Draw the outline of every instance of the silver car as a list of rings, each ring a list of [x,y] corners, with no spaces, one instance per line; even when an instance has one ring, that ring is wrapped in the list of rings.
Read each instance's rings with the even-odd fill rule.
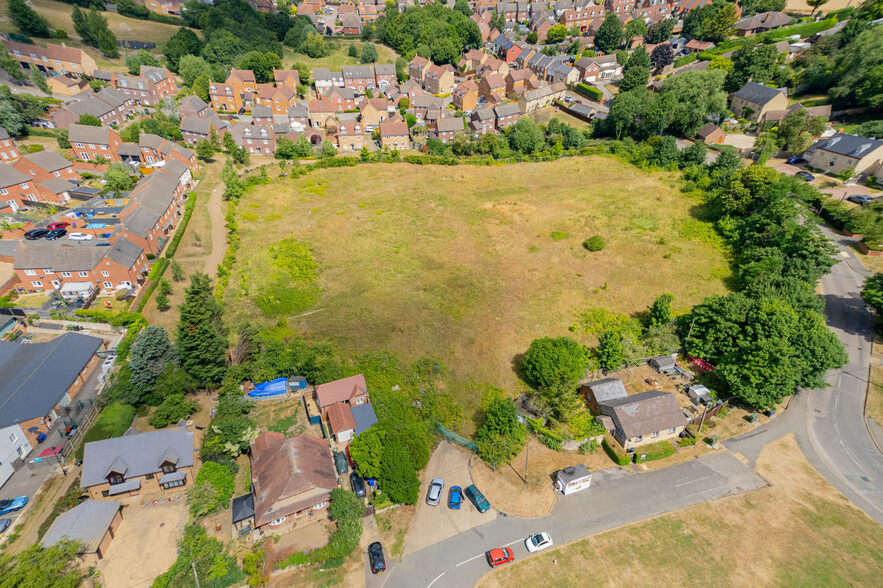
[[[439,504],[442,491],[444,487],[444,481],[440,478],[436,478],[431,481],[426,500],[428,505],[436,506]]]

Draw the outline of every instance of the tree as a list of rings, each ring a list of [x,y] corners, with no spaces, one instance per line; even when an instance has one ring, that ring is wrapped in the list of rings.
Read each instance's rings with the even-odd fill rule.
[[[883,312],[883,274],[877,272],[872,276],[870,276],[865,279],[861,295],[864,301],[874,309],[879,321]]]
[[[177,350],[163,327],[152,325],[145,328],[135,337],[132,347],[128,365],[131,372],[131,383],[138,388],[146,392],[150,392],[160,375],[170,366],[176,366],[178,362]]]
[[[181,305],[176,340],[182,367],[201,384],[216,384],[221,382],[226,364],[226,353],[227,345],[222,320],[222,311],[214,296],[211,280],[206,274],[194,273],[191,277],[191,285],[186,291],[184,303]]]
[[[351,456],[360,475],[367,478],[380,478],[384,452],[384,441],[386,437],[385,431],[381,427],[374,425],[353,439],[349,446]]]
[[[806,0],[807,5],[811,6],[813,9],[810,15],[813,16],[816,10],[829,1],[830,0]]]
[[[74,6],[72,13],[72,18],[75,30],[85,44],[97,48],[105,55],[114,59],[120,55],[116,44],[117,40],[108,27],[107,21],[94,6],[87,15],[81,11],[78,6]]]
[[[764,84],[770,82],[778,69],[777,52],[774,45],[762,45],[755,47],[742,47],[733,54],[733,69],[727,74],[724,84],[724,90],[728,92],[734,92],[740,89],[749,79],[757,83]]]
[[[620,83],[619,88],[621,92],[627,92],[627,91],[639,88],[646,88],[648,83],[650,72],[650,68],[638,67],[624,68],[623,78]]]
[[[306,40],[303,47],[305,54],[314,59],[325,57],[331,53],[331,47],[322,35],[321,35],[316,32],[309,32],[306,36]]]
[[[529,32],[526,38],[527,43],[532,45],[537,43],[538,41],[538,33],[534,32]]]
[[[179,283],[183,281],[185,276],[183,268],[180,265],[176,260],[172,259],[170,264],[170,268],[172,273],[173,280]]]
[[[674,60],[674,55],[670,44],[664,43],[665,44],[660,44],[655,47],[650,57],[651,62],[653,67],[657,72],[672,64]]]
[[[279,57],[276,53],[270,52],[263,53],[258,51],[250,51],[239,60],[239,68],[253,71],[257,83],[268,83],[274,81],[274,70],[281,68],[281,61]]]
[[[611,11],[607,15],[595,36],[594,42],[597,47],[606,53],[611,53],[619,47],[622,36],[622,27],[617,14]]]
[[[670,323],[672,319],[672,313],[671,304],[674,299],[673,295],[668,292],[657,297],[649,308],[648,319],[648,328],[653,327],[658,327]]]
[[[196,151],[198,158],[204,161],[208,161],[211,160],[215,153],[214,148],[209,140],[205,139],[196,144]]]
[[[493,398],[485,409],[485,420],[477,434],[478,453],[483,460],[493,467],[507,462],[520,451],[525,442],[527,434],[525,427],[518,419],[518,412],[513,400],[506,398]]]
[[[170,302],[167,294],[162,293],[158,293],[155,299],[157,307],[161,312],[166,312],[170,307]]]
[[[703,37],[713,42],[718,43],[728,38],[732,35],[736,21],[738,17],[735,4],[733,3],[724,3],[716,13],[712,16],[703,20],[702,25]]]
[[[667,18],[651,26],[648,33],[648,42],[652,44],[661,44],[671,39],[673,29],[677,19]]]
[[[18,61],[11,56],[5,46],[0,46],[0,69],[3,69],[10,77],[14,81],[18,83],[21,82],[27,78],[27,74],[22,69]]]
[[[203,47],[203,43],[193,31],[182,26],[163,46],[163,53],[168,60],[169,68],[174,72],[178,72],[180,60],[186,55],[196,56],[200,54]]]
[[[350,44],[348,51],[348,56],[352,58],[357,58],[359,55],[359,51],[356,45],[354,44]]]
[[[43,92],[48,95],[52,95],[52,92],[48,85],[46,79],[40,71],[36,69],[33,69],[31,75],[31,79],[36,86]]]
[[[178,67],[178,72],[185,86],[192,87],[197,78],[203,74],[210,78],[212,71],[211,65],[203,58],[197,55],[185,54],[179,58]]]
[[[365,507],[363,501],[352,492],[341,488],[336,488],[331,491],[329,512],[332,519],[337,521],[344,520],[357,520],[362,518],[365,513]]]
[[[320,152],[320,156],[324,158],[329,158],[333,157],[337,154],[337,150],[333,143],[330,140],[326,139],[322,141]]]
[[[185,399],[183,394],[174,394],[166,397],[149,418],[149,424],[156,428],[164,428],[170,424],[175,423],[190,416],[199,410],[199,404],[195,401]]]
[[[673,163],[678,161],[679,157],[679,153],[676,141],[674,137],[670,135],[660,137],[653,137],[650,139],[657,139],[653,145],[652,151],[648,160],[649,163],[663,168],[666,168]]]
[[[585,349],[574,340],[568,337],[542,338],[534,340],[529,347],[522,362],[521,368],[526,381],[536,388],[549,388],[557,386],[573,386],[584,376],[588,365],[588,358]]]
[[[507,131],[507,136],[510,147],[514,150],[526,155],[531,154],[541,149],[544,144],[544,136],[542,131],[536,123],[529,117],[522,117],[512,126]]]
[[[468,3],[467,0],[456,0],[454,4],[453,9],[461,13],[467,17],[471,16],[473,12]]]
[[[680,167],[685,168],[704,165],[706,162],[707,147],[705,143],[697,140],[680,153]]]
[[[8,13],[14,25],[26,35],[48,38],[51,34],[51,29],[48,21],[26,4],[24,0],[8,0]]]
[[[416,504],[419,496],[420,482],[411,456],[406,447],[399,444],[386,444],[383,449],[383,458],[379,480],[381,488],[393,502],[412,505]]]
[[[619,332],[611,331],[604,331],[599,336],[599,345],[597,352],[599,363],[602,368],[606,370],[611,371],[619,369],[625,361],[624,352],[622,345],[622,337]]]
[[[78,120],[77,124],[89,126],[101,127],[102,125],[101,120],[93,115],[87,114],[81,114]]]
[[[120,163],[114,163],[104,172],[103,177],[105,181],[105,186],[111,190],[118,192],[123,192],[129,190],[135,182],[125,165]]]
[[[6,552],[0,555],[0,575],[3,585],[11,587],[40,586],[51,586],[55,588],[78,588],[85,580],[86,570],[79,565],[78,555],[82,548],[78,542],[63,540],[49,547],[43,547],[40,542],[35,542],[16,554]]]
[[[210,80],[208,74],[202,72],[196,79],[193,84],[192,89],[195,95],[205,102],[210,102]]]
[[[567,28],[563,25],[560,24],[552,26],[547,32],[546,41],[547,44],[556,44],[562,42],[566,38],[567,34]]]
[[[360,59],[361,63],[365,64],[368,63],[375,63],[378,58],[378,51],[375,45],[371,43],[365,43],[362,47]]]
[[[412,113],[406,113],[403,118],[407,125],[409,129],[413,127],[417,122],[416,116]]]
[[[647,25],[640,19],[633,19],[626,23],[625,27],[623,27],[623,41],[627,42],[637,37],[644,38],[647,34]]]
[[[721,69],[712,71],[688,71],[666,79],[658,95],[661,105],[661,109],[665,112],[669,122],[666,128],[682,136],[692,137],[711,120],[720,120],[727,111],[727,103],[726,94],[720,88],[726,74]]]

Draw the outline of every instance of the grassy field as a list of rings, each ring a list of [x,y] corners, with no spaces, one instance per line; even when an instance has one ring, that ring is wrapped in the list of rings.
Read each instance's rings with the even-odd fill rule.
[[[758,470],[772,486],[749,494],[726,498],[590,537],[503,568],[486,576],[478,585],[483,588],[540,585],[553,573],[558,587],[615,586],[867,586],[878,585],[883,573],[883,552],[878,548],[883,540],[883,528],[847,500],[808,464],[791,435],[765,447],[758,462]]]
[[[712,243],[710,226],[694,218],[700,207],[677,190],[673,175],[645,173],[609,157],[593,157],[546,163],[488,167],[421,167],[405,165],[374,165],[315,172],[301,179],[257,187],[237,207],[242,244],[227,294],[228,321],[254,320],[262,316],[251,297],[264,291],[274,244],[287,237],[309,245],[319,265],[319,300],[304,317],[304,309],[263,318],[266,325],[288,317],[291,329],[312,337],[333,339],[347,354],[387,349],[408,358],[437,357],[448,367],[450,389],[463,400],[474,395],[477,384],[517,385],[512,362],[537,337],[567,334],[577,312],[591,306],[629,313],[642,312],[661,292],[675,293],[675,309],[686,309],[708,295],[725,291],[724,279],[730,274],[724,253]],[[581,246],[582,240],[599,233],[608,241],[605,250],[591,254]]]
[[[338,70],[344,65],[361,65],[359,58],[348,57],[348,50],[351,44],[356,44],[360,52],[363,43],[359,40],[345,39],[328,40],[336,47],[329,55],[321,58],[312,58],[304,54],[294,52],[286,46],[283,58],[283,65],[288,67],[295,62],[303,62],[311,68],[322,67]],[[382,44],[374,43],[378,50],[378,58],[377,63],[395,63],[396,53],[390,48]]]

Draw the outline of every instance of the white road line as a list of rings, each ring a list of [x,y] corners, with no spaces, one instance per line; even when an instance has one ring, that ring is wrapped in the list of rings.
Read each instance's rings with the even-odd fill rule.
[[[513,541],[503,546],[503,547],[507,547],[513,545],[517,543],[521,543],[523,541],[522,539],[518,539],[518,540]]]
[[[457,564],[455,567],[460,567],[460,566],[470,562],[481,557],[483,557],[486,555],[483,553]]]
[[[675,487],[679,487],[691,484],[707,479],[708,479],[712,476],[707,476],[700,478],[693,480],[692,480],[678,484],[675,485]]]
[[[431,586],[443,576],[445,572],[442,572],[439,576],[434,579],[427,587],[427,588],[431,588]]]

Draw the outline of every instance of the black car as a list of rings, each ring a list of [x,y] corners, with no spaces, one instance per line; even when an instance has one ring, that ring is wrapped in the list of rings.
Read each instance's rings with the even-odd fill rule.
[[[0,533],[3,533],[9,527],[11,522],[10,519],[0,519]],[[381,555],[381,563],[382,561],[382,553]]]
[[[368,555],[372,573],[377,574],[386,570],[384,555],[382,546],[380,542],[375,542],[370,544],[368,550]]]
[[[64,228],[60,228],[49,231],[45,237],[47,240],[55,240],[67,234],[67,230]]]
[[[44,229],[35,229],[29,231],[25,233],[25,238],[28,240],[37,240],[42,238],[46,236],[49,232],[48,230]]]
[[[808,172],[802,170],[795,173],[795,176],[798,176],[804,179],[805,181],[810,182],[814,180],[815,178],[813,175]]]
[[[366,490],[364,481],[359,475],[354,472],[350,473],[350,480],[352,489],[356,496],[361,498],[366,496]]]
[[[793,157],[788,159],[786,163],[793,165],[806,163],[808,161],[803,158],[798,156],[799,157]]]
[[[849,201],[863,206],[871,202],[875,199],[868,195],[852,195],[846,198]]]

